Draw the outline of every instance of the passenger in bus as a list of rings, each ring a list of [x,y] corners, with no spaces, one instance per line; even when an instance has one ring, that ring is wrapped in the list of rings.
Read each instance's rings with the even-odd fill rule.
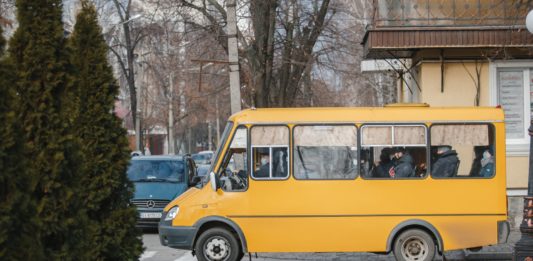
[[[286,155],[287,155],[286,151],[282,151],[287,149],[284,148],[283,149],[279,149],[274,151],[273,156],[272,169],[273,173],[272,176],[275,177],[286,177],[287,169],[287,159]]]
[[[480,171],[480,176],[483,177],[490,177],[493,175],[494,171],[494,158],[491,153],[490,150],[485,150],[483,153],[483,157],[481,160],[481,165],[482,167]]]
[[[439,146],[437,149],[437,159],[433,165],[431,170],[432,176],[437,177],[453,177],[457,176],[457,171],[459,163],[459,159],[458,159],[456,151],[451,149],[451,146]]]
[[[261,157],[261,164],[258,170],[256,170],[255,177],[264,178],[269,177],[270,175],[270,161],[269,163],[270,158],[268,154],[262,154]]]
[[[394,164],[391,159],[392,149],[390,148],[383,148],[380,155],[380,161],[377,167],[374,168],[372,177],[379,178],[389,178],[390,176],[389,172],[393,167],[394,169]]]
[[[399,147],[395,149],[395,158],[397,159],[397,163],[393,170],[394,170],[392,174],[391,175],[395,178],[415,177],[414,176],[415,173],[413,159],[411,155],[404,149],[406,148]]]

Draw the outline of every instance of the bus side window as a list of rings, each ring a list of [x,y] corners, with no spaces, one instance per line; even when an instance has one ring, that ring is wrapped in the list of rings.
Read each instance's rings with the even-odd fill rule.
[[[491,124],[433,124],[431,128],[431,156],[432,160],[431,169],[431,175],[435,178],[454,178],[477,177],[487,178],[495,175],[494,130]]]
[[[232,191],[241,191],[246,190],[248,185],[247,162],[247,128],[243,126],[239,126],[235,132],[234,136],[230,145],[218,174],[221,181],[221,188],[225,191],[231,192]]]
[[[251,128],[252,162],[252,177],[256,179],[286,179],[289,175],[289,157],[288,153],[289,141],[289,130],[287,126],[255,126]]]
[[[294,163],[294,178],[302,180],[342,180],[355,179],[357,175],[357,128],[353,125],[332,125],[330,126],[320,125],[314,126],[298,126],[294,127],[294,149],[293,153]]]
[[[379,178],[383,179],[392,178],[417,178],[426,176],[427,156],[426,149],[427,151],[426,127],[423,125],[366,125],[362,127],[361,142],[361,150],[360,165],[361,175],[365,178]]]

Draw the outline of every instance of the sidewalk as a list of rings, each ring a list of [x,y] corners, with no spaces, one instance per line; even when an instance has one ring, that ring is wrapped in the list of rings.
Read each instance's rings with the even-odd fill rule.
[[[256,261],[297,260],[311,260],[316,261],[320,260],[343,261],[364,261],[368,260],[387,261],[391,261],[395,260],[393,254],[385,255],[380,255],[368,253],[315,253],[311,254],[307,253],[281,253],[277,254],[265,253],[261,253],[256,256],[252,253],[251,260]],[[511,260],[514,245],[520,238],[520,232],[514,229],[509,236],[508,243],[486,247],[477,252],[465,250],[451,251],[446,252],[443,259],[442,256],[436,256],[435,260],[455,260],[453,261],[464,260]],[[250,260],[249,256],[245,256],[243,260]]]

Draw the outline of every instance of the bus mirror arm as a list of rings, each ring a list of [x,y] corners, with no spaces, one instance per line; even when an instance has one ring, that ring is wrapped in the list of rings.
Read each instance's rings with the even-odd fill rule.
[[[211,187],[215,192],[220,188],[219,181],[215,173],[214,172],[210,172],[209,176],[210,184],[211,182]]]

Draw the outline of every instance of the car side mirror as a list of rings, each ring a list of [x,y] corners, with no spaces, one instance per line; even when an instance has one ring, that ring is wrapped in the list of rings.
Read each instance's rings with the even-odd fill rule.
[[[199,176],[194,176],[191,180],[189,184],[189,188],[190,187],[196,186],[200,181],[201,183],[202,178]]]
[[[216,192],[220,187],[219,182],[217,178],[215,173],[213,172],[212,171],[209,175],[209,179],[211,184],[211,188]]]

